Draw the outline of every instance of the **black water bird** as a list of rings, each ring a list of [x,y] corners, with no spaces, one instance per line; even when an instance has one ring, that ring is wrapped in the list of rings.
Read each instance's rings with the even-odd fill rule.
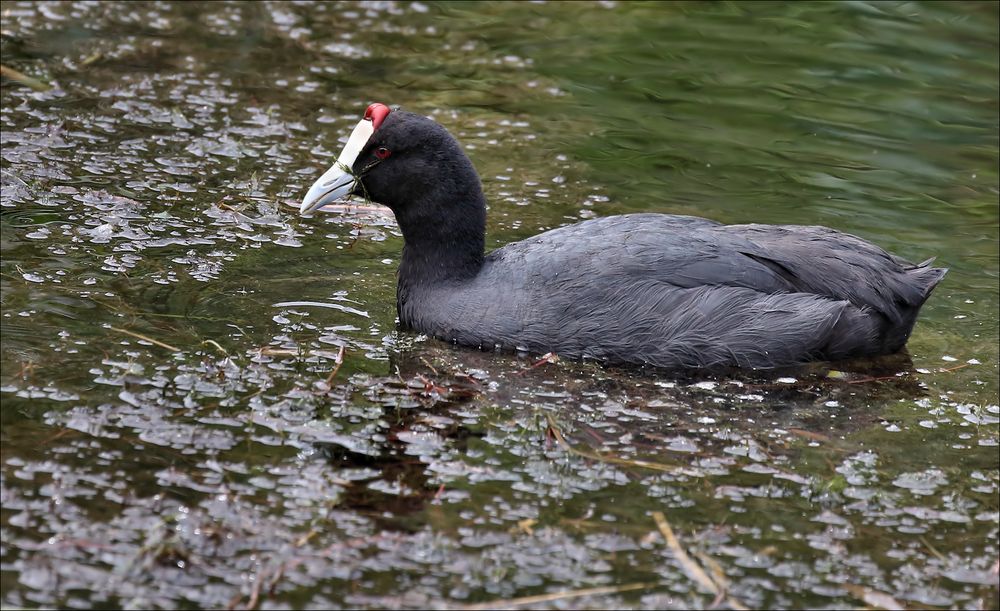
[[[346,195],[361,195],[392,209],[404,238],[397,288],[397,310],[401,327],[465,346],[555,354],[571,359],[593,359],[609,364],[643,364],[667,368],[745,367],[764,368],[892,353],[903,349],[923,303],[948,270],[931,267],[931,260],[914,265],[852,235],[819,226],[725,225],[704,218],[659,214],[631,214],[594,219],[555,229],[485,254],[486,202],[476,170],[454,137],[430,118],[372,103],[350,137],[337,162],[309,190],[299,210],[306,215]]]

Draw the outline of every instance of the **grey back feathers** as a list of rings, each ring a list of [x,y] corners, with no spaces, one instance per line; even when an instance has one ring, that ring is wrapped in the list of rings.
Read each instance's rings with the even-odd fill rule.
[[[821,227],[766,226],[762,225],[728,226],[697,218],[652,214],[605,217],[557,229],[499,249],[488,255],[480,274],[468,282],[419,288],[399,312],[403,325],[464,345],[541,353],[554,352],[566,358],[597,360],[611,364],[635,363],[671,368],[728,366],[770,368],[817,360],[831,360],[893,352],[904,346],[922,304],[946,270],[911,265],[858,238]]]

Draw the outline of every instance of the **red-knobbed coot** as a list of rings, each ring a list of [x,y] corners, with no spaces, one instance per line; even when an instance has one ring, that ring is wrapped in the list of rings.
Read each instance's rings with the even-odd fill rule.
[[[350,137],[336,163],[308,190],[300,209],[303,215],[353,193],[390,207],[405,237],[396,290],[400,326],[469,347],[557,354],[567,358],[679,368],[728,366],[764,368],[898,352],[907,341],[920,308],[948,270],[904,261],[855,236],[817,226],[725,225],[697,217],[656,214],[633,214],[594,219],[562,227],[484,254],[486,203],[477,172],[454,137],[430,118],[372,103]]]

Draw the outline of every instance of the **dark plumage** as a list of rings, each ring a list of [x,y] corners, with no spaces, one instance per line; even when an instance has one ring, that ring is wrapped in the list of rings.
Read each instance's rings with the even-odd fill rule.
[[[820,226],[725,225],[695,217],[654,214],[635,214],[595,219],[556,229],[484,254],[485,202],[477,173],[453,136],[429,118],[397,110],[388,114],[361,151],[352,169],[358,180],[353,191],[392,208],[405,239],[398,278],[397,307],[401,326],[459,344],[487,349],[514,349],[617,364],[631,363],[673,368],[728,366],[764,368],[897,352],[906,343],[920,308],[947,270],[910,264],[857,237]]]

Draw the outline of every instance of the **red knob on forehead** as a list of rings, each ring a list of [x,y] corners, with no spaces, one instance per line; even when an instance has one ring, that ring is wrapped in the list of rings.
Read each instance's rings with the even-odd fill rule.
[[[390,108],[384,104],[378,103],[372,103],[366,110],[364,118],[373,121],[373,128],[377,130],[386,117],[390,112]]]

